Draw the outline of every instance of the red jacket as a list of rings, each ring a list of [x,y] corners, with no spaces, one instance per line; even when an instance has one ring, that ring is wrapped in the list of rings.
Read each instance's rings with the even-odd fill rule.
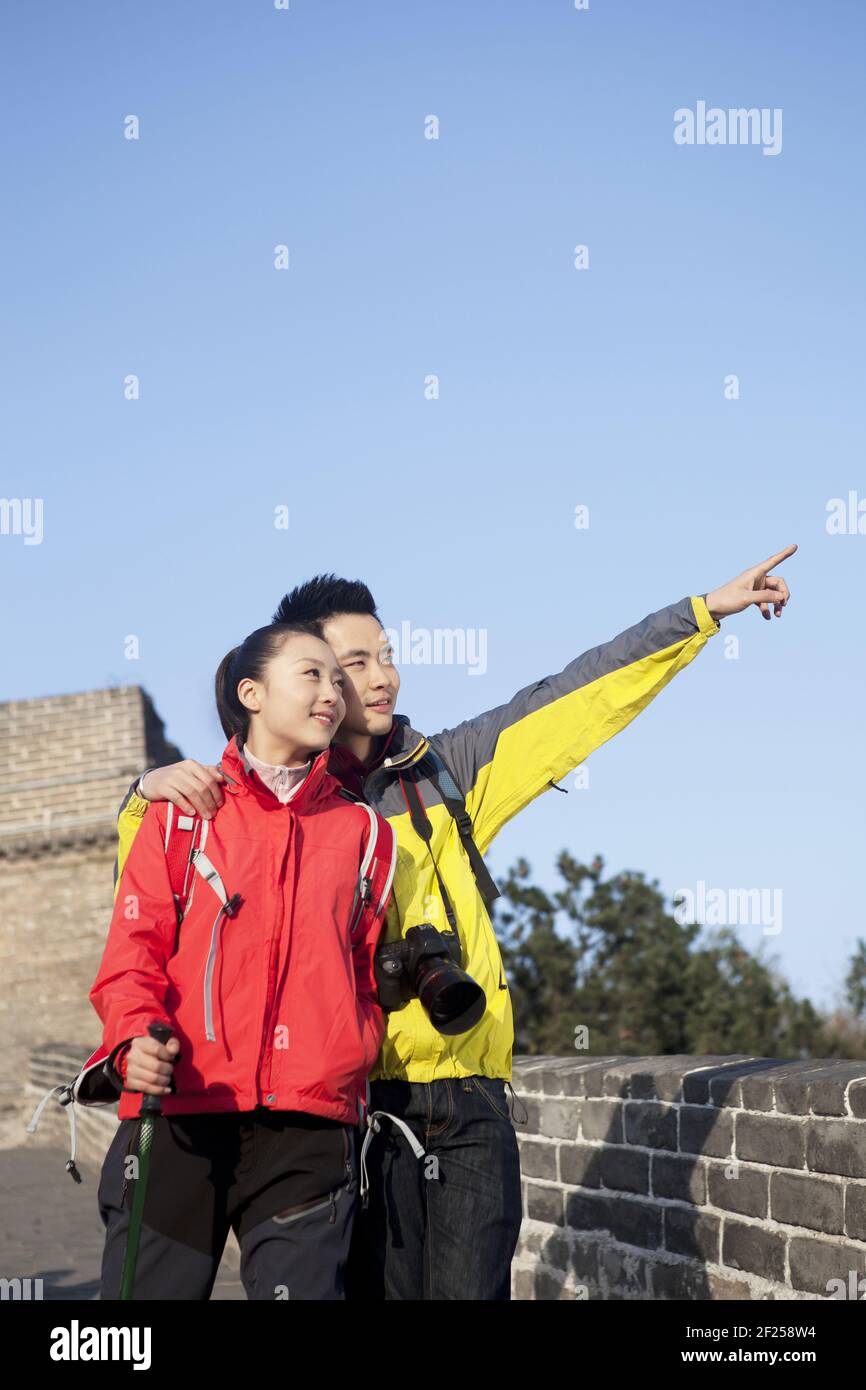
[[[258,1105],[279,1111],[300,1110],[353,1124],[384,1033],[384,1020],[376,999],[373,959],[392,883],[395,843],[390,825],[378,814],[377,855],[391,862],[379,902],[372,902],[351,936],[361,864],[372,832],[370,811],[339,794],[339,783],[327,770],[329,750],[317,756],[304,783],[286,805],[280,802],[243,763],[233,738],[222,755],[222,769],[228,778],[223,805],[208,824],[204,851],[229,898],[238,893],[242,901],[233,917],[221,912],[221,899],[206,878],[196,874],[183,921],[178,927],[164,845],[169,804],[150,805],[123,868],[102,962],[89,996],[103,1023],[103,1053],[112,1054],[128,1039],[145,1034],[151,1021],[168,1022],[181,1047],[173,1071],[176,1093],[160,1097],[164,1114],[251,1110]],[[123,1091],[118,1106],[120,1120],[139,1115],[142,1093]]]

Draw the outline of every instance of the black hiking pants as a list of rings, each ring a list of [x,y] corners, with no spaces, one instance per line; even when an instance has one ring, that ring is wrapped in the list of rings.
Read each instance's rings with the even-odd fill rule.
[[[230,1228],[236,1233],[241,1253],[240,1275],[249,1300],[341,1300],[356,1203],[355,1126],[301,1112],[276,1112],[260,1107],[254,1111],[156,1117],[133,1295],[138,1300],[206,1300],[210,1297]],[[101,1298],[118,1299],[134,1187],[140,1118],[122,1120],[104,1161],[98,1192],[99,1212],[106,1229]]]

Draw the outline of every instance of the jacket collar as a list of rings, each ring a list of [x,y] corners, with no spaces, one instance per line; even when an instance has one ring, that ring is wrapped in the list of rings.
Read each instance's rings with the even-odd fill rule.
[[[228,793],[235,795],[253,795],[266,809],[283,808],[283,805],[265,785],[254,770],[248,767],[238,747],[237,737],[235,735],[223,751],[221,762],[221,769],[227,779],[225,788]],[[288,805],[295,810],[305,810],[324,793],[337,787],[337,780],[329,772],[330,747],[318,755],[312,762],[310,770]]]
[[[390,731],[379,748],[367,762],[363,762],[346,747],[339,744],[332,744],[329,770],[346,788],[359,796],[363,796],[364,781],[373,772],[381,767],[398,769],[410,767],[420,760],[429,745],[427,738],[412,727],[406,715],[395,715]]]

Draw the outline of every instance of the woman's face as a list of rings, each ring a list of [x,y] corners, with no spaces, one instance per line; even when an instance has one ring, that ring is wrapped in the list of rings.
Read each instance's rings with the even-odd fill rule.
[[[251,711],[250,733],[264,734],[269,744],[291,746],[299,758],[322,751],[329,746],[346,710],[343,692],[345,677],[330,646],[317,636],[293,633],[288,636],[275,656],[269,661],[262,680],[243,679],[238,685],[238,696],[242,704]]]

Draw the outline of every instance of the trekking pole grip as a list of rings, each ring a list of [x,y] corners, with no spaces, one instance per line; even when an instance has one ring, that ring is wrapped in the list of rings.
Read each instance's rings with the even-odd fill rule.
[[[169,1025],[158,1022],[153,1022],[148,1027],[148,1032],[151,1037],[162,1045],[166,1044],[172,1036],[172,1030]],[[140,1109],[140,1114],[155,1115],[160,1115],[162,1100],[160,1095],[145,1094],[143,1098]]]

